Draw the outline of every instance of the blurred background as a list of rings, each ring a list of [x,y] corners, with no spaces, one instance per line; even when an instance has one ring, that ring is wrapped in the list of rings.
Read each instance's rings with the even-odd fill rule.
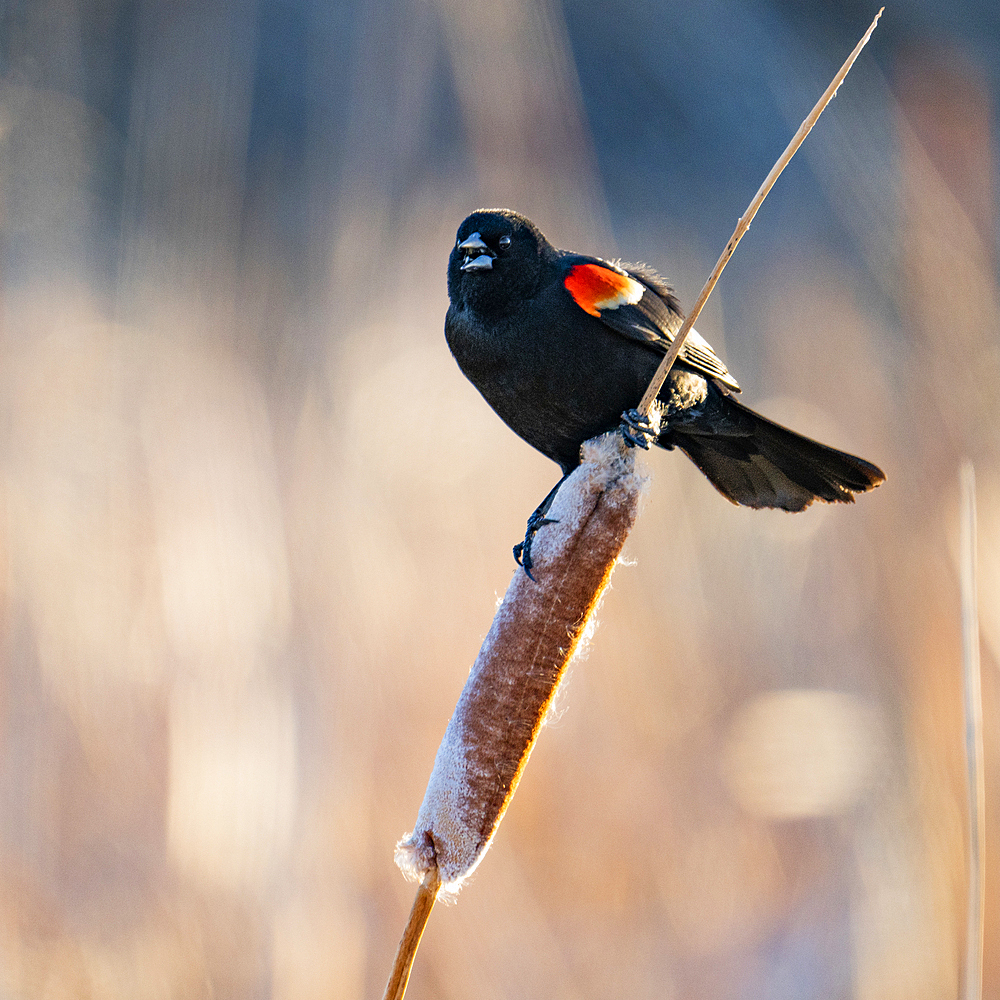
[[[557,245],[657,266],[690,304],[766,172],[877,10],[856,2],[575,0],[274,0],[27,0],[0,12],[0,997],[9,998],[347,998],[380,996],[414,892],[392,863],[394,842],[413,826],[440,737],[513,567],[511,546],[559,471],[508,432],[459,373],[443,342],[446,261],[458,223],[474,207],[504,205],[528,213]],[[854,505],[790,515],[730,507],[680,453],[648,456],[653,482],[588,655],[576,663],[492,850],[455,906],[435,909],[411,978],[410,998],[953,998],[961,978],[966,894],[966,826],[957,563],[959,460],[977,466],[988,801],[999,800],[1000,498],[996,96],[1000,85],[1000,13],[992,0],[892,4],[846,84],[764,206],[698,325],[739,377],[750,406],[883,466],[889,482]],[[1000,996],[1000,896],[987,891],[985,996]],[[990,812],[987,861],[991,882],[1000,831]]]

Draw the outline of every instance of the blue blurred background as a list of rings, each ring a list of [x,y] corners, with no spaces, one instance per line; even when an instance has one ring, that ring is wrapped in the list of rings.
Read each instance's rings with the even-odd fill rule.
[[[446,261],[458,223],[474,207],[508,205],[533,217],[556,245],[655,265],[690,304],[772,163],[876,12],[858,3],[689,3],[413,0],[266,3],[33,0],[0,11],[0,994],[14,998],[379,997],[413,893],[392,864],[393,843],[412,826],[445,723],[514,566],[509,549],[558,471],[502,426],[454,366],[443,339]],[[996,97],[1000,83],[1000,10],[994,2],[892,4],[855,69],[756,219],[698,325],[739,378],[750,406],[883,466],[889,482],[853,507],[789,514],[734,509],[677,453],[649,456],[653,485],[586,658],[576,664],[492,850],[455,906],[435,910],[415,967],[409,997],[937,998],[955,996],[965,954],[966,830],[957,567],[958,462],[970,456],[977,471],[988,799],[996,802],[1000,571]],[[1000,923],[987,892],[985,996],[1000,991]],[[989,815],[988,872],[998,843]]]

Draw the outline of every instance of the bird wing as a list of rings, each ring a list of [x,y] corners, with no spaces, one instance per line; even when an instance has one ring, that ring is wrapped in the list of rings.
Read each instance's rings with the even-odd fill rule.
[[[618,334],[648,344],[665,353],[682,323],[683,318],[673,293],[652,270],[639,267],[627,269],[602,260],[574,256],[566,261],[566,273],[562,284],[578,308],[597,318]],[[707,341],[691,328],[678,356],[686,365],[709,378],[716,380],[731,391],[740,392],[739,385]]]

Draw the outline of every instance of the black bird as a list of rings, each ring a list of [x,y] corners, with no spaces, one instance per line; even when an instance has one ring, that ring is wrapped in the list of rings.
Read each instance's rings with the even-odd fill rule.
[[[561,466],[563,477],[528,520],[525,540],[514,548],[515,557],[531,575],[531,542],[564,479],[579,464],[581,443],[619,426],[628,444],[682,449],[727,500],[742,506],[801,511],[814,501],[847,502],[884,482],[884,474],[875,465],[797,434],[753,412],[733,397],[741,388],[709,344],[692,329],[656,401],[661,421],[658,435],[635,409],[684,318],[672,290],[649,267],[619,264],[554,248],[528,218],[509,210],[480,210],[467,217],[459,228],[448,266],[449,307],[445,323],[446,340],[461,369],[512,431]]]

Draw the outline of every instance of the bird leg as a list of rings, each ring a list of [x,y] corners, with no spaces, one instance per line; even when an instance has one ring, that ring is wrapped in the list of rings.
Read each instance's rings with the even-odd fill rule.
[[[638,409],[634,408],[622,413],[619,430],[627,446],[632,447],[640,447],[647,451],[651,444],[655,444],[660,433],[660,414],[655,408],[647,415],[642,415]]]
[[[567,477],[568,473],[562,477],[529,517],[527,521],[526,530],[524,541],[517,544],[513,547],[513,552],[516,562],[523,567],[524,571],[530,579],[535,580],[531,573],[533,562],[531,558],[531,549],[534,536],[542,526],[552,523],[557,523],[558,519],[552,519],[545,517],[553,502],[560,487]]]

